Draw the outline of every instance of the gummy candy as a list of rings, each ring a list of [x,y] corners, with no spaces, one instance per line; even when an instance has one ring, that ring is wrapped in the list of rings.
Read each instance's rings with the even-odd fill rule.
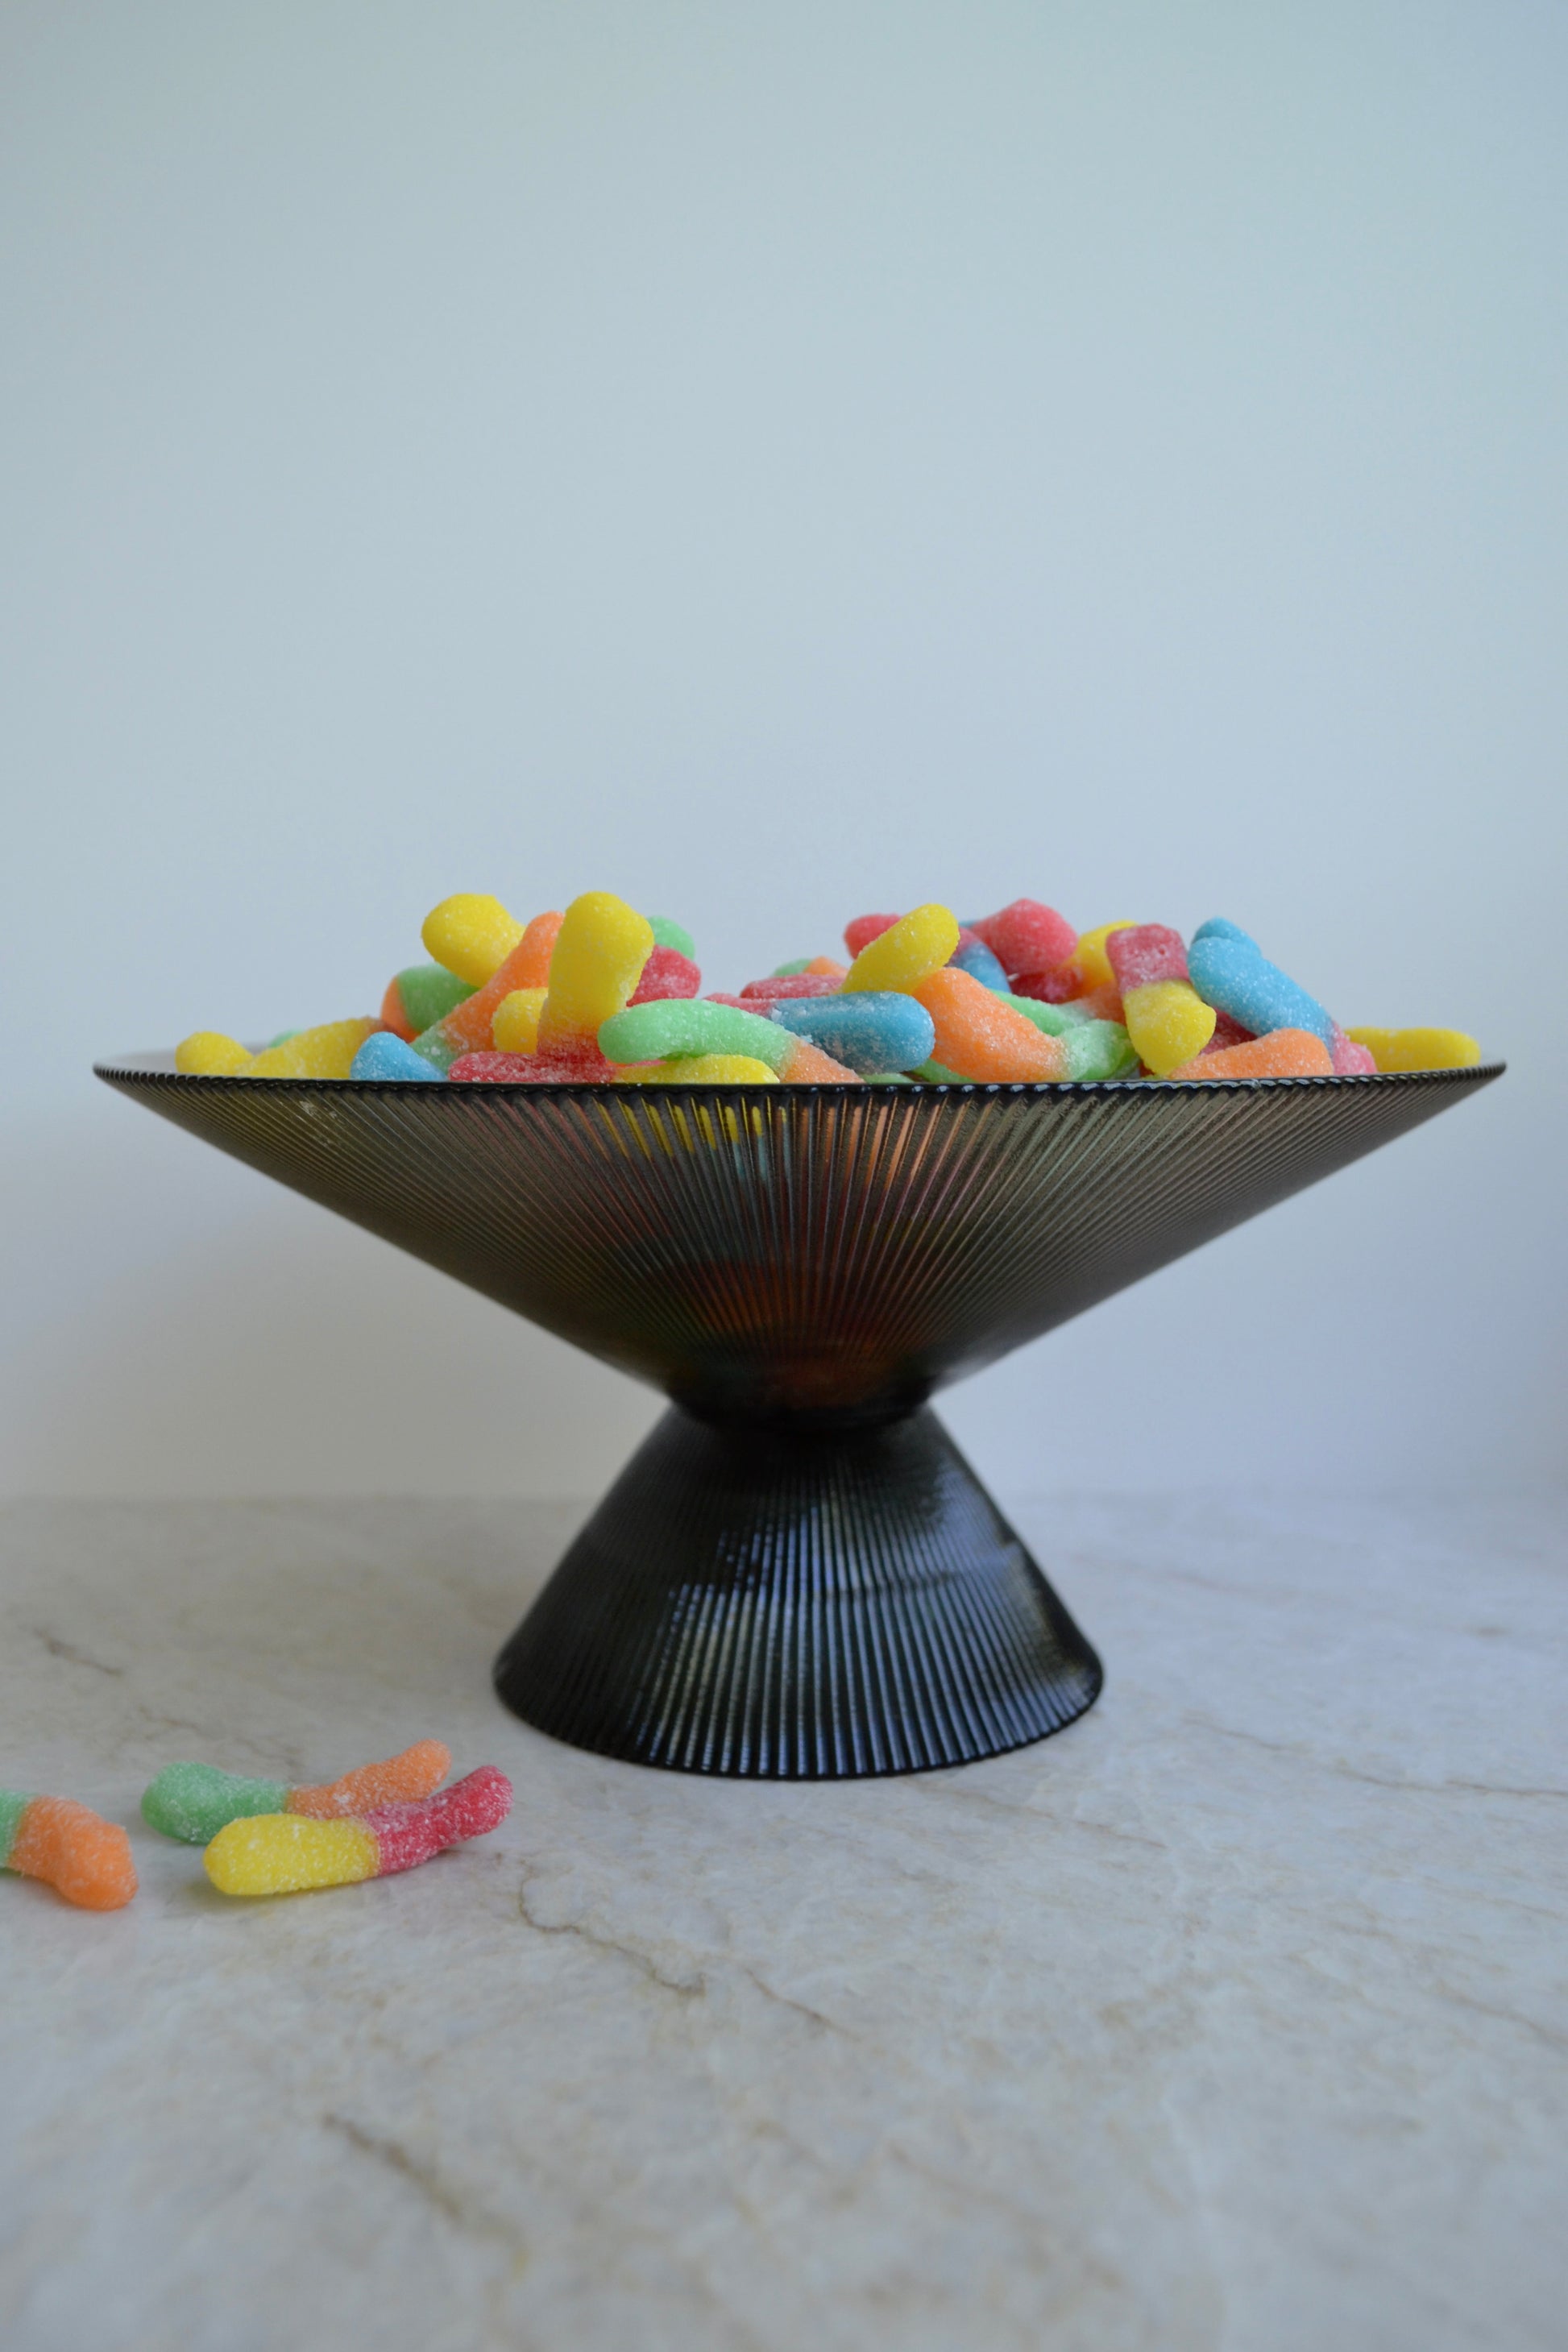
[[[599,1048],[613,1063],[626,1064],[697,1055],[745,1055],[765,1063],[773,1071],[781,1072],[793,1041],[789,1033],[761,1012],[721,1005],[708,1000],[668,999],[627,1008],[605,1022],[599,1032]]]
[[[338,1022],[296,1032],[287,1042],[268,1047],[251,1061],[243,1075],[250,1078],[347,1079],[360,1047],[377,1027],[369,1018]]]
[[[175,1049],[175,1069],[183,1075],[234,1076],[248,1069],[254,1058],[250,1051],[237,1041],[220,1033],[197,1032],[185,1038]]]
[[[691,934],[680,924],[666,918],[650,915],[647,919],[656,948],[670,948],[689,961],[696,961],[696,946]]]
[[[356,1769],[330,1785],[292,1787],[280,1780],[240,1777],[198,1762],[180,1762],[165,1767],[143,1792],[141,1810],[148,1824],[163,1834],[191,1843],[205,1843],[226,1823],[243,1817],[283,1812],[319,1819],[367,1812],[380,1806],[426,1798],[437,1788],[450,1767],[450,1752],[443,1743],[427,1738],[387,1760]]]
[[[477,1052],[458,1057],[445,1074],[451,1082],[555,1085],[605,1084],[620,1075],[617,1066],[591,1046],[574,1053]]]
[[[495,1830],[510,1811],[511,1783],[496,1767],[481,1767],[447,1790],[413,1803],[383,1805],[356,1815],[324,1820],[285,1811],[236,1818],[216,1832],[203,1859],[209,1877],[220,1892],[236,1896],[258,1896],[354,1883],[414,1868],[444,1850]]]
[[[1282,1028],[1216,1053],[1202,1054],[1166,1075],[1178,1081],[1230,1078],[1324,1076],[1332,1075],[1331,1055],[1321,1039],[1307,1030]]]
[[[444,1073],[426,1057],[415,1051],[413,1046],[387,1030],[372,1034],[357,1051],[348,1074],[354,1080],[439,1082]]]
[[[552,954],[563,918],[560,913],[548,912],[531,919],[518,941],[484,984],[413,1040],[415,1048],[441,1072],[445,1072],[457,1056],[466,1052],[489,1049],[493,1040],[493,1019],[501,1005],[514,992],[545,989]]]
[[[636,1004],[660,999],[695,997],[701,984],[701,972],[695,961],[678,950],[656,943],[647,959],[630,1003]]]
[[[1163,926],[1148,925],[1115,929],[1105,941],[1107,955],[1121,993],[1124,1025],[1144,1066],[1161,1078],[1202,1053],[1215,1029],[1215,1012],[1189,983],[1184,949],[1179,933]]]
[[[1352,1041],[1335,1022],[1330,1046],[1333,1073],[1338,1076],[1375,1075],[1378,1067],[1375,1056],[1365,1044]]]
[[[546,999],[540,1016],[539,1051],[592,1044],[603,1024],[626,1008],[655,944],[648,922],[613,893],[591,892],[576,898],[566,910],[550,962]]]
[[[1044,975],[1073,958],[1080,942],[1072,926],[1054,909],[1030,898],[1019,898],[995,914],[973,922],[968,928],[994,952],[1009,981],[1023,975]]]
[[[868,941],[857,955],[841,985],[846,992],[899,990],[913,992],[925,979],[946,965],[958,944],[960,926],[949,908],[930,902],[898,919]]]
[[[914,997],[900,992],[861,992],[855,994],[774,1001],[770,1015],[774,1024],[816,1045],[849,1070],[862,1074],[914,1067],[928,1059],[934,1050],[934,1029],[931,1015]]]
[[[531,1054],[536,1051],[540,1018],[546,992],[542,988],[517,989],[507,995],[497,1010],[490,1028],[495,1051],[510,1054]]]
[[[997,957],[983,940],[962,928],[960,940],[949,961],[954,968],[963,970],[987,988],[1001,993],[1008,992],[1008,977]]]
[[[680,1085],[685,1084],[778,1084],[780,1074],[766,1063],[752,1056],[724,1054],[707,1054],[636,1065],[615,1075],[628,1083]]]
[[[137,1878],[125,1830],[73,1800],[0,1790],[0,1867],[51,1884],[66,1901],[79,1907],[102,1911],[123,1907],[137,1892]]]
[[[386,1028],[407,1043],[441,1020],[473,992],[469,985],[437,962],[412,966],[395,975],[385,991],[379,1016]]]
[[[771,976],[745,983],[737,1001],[743,1003],[755,1003],[763,1006],[787,1000],[841,995],[839,980],[824,975],[802,972],[798,974]]]
[[[1397,1030],[1357,1026],[1344,1033],[1350,1043],[1371,1052],[1378,1073],[1410,1072],[1437,1068],[1474,1066],[1481,1060],[1481,1048],[1477,1039],[1457,1030],[1434,1027],[1412,1027]]]
[[[970,974],[950,965],[930,972],[912,992],[933,1019],[935,1060],[964,1082],[1042,1082],[1068,1076],[1067,1055],[1061,1041],[1047,1035]]]
[[[487,983],[524,936],[523,928],[493,896],[460,893],[441,902],[426,918],[420,936],[428,954],[453,974],[478,989]]]
[[[1205,1002],[1228,1013],[1256,1036],[1286,1028],[1307,1029],[1330,1046],[1334,1025],[1325,1008],[1265,958],[1254,940],[1236,925],[1215,919],[1203,924],[1194,934],[1187,959],[1192,982]]]
[[[858,957],[866,946],[893,927],[900,919],[895,915],[870,914],[856,918],[846,925],[843,934],[846,946],[852,959]]]

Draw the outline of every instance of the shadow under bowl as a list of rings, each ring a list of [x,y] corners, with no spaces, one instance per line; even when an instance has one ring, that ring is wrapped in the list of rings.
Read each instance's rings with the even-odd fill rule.
[[[164,1055],[100,1064],[98,1076],[179,1125],[668,1394],[673,1403],[571,1547],[496,1664],[497,1690],[516,1714],[561,1739],[631,1761],[751,1778],[819,1778],[932,1769],[994,1754],[1057,1731],[1093,1703],[1100,1662],[931,1412],[931,1394],[1480,1089],[1503,1065],[1368,1077],[1034,1087],[497,1087],[180,1076]]]

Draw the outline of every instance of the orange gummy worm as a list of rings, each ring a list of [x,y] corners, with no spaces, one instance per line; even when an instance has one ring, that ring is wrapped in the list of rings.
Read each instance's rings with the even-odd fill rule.
[[[353,1769],[331,1784],[290,1789],[286,1804],[287,1812],[320,1819],[364,1814],[389,1804],[411,1802],[427,1798],[439,1785],[451,1766],[450,1749],[436,1739],[420,1741],[393,1759]]]
[[[23,1812],[6,1861],[10,1870],[50,1883],[72,1905],[94,1910],[110,1910],[126,1906],[137,1891],[137,1878],[126,1832],[74,1800],[34,1795]]]
[[[947,965],[931,973],[911,992],[931,1017],[935,1029],[934,1059],[963,1078],[976,1082],[1054,1081],[1068,1076],[1068,1052],[1059,1039],[1045,1034],[962,968]]]
[[[553,911],[535,916],[527,926],[521,940],[488,982],[459,1004],[439,1024],[441,1036],[462,1052],[466,1050],[484,1051],[491,1049],[493,1016],[507,995],[520,989],[547,988],[552,952],[564,917]]]
[[[1279,1077],[1332,1075],[1332,1055],[1318,1036],[1303,1030],[1280,1029],[1243,1044],[1196,1056],[1169,1074],[1173,1080]]]

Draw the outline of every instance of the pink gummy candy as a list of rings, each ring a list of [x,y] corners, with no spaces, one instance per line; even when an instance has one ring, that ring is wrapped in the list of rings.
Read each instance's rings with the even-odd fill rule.
[[[846,945],[852,958],[858,956],[865,947],[893,926],[900,919],[898,915],[870,914],[853,919],[846,927],[843,934]]]
[[[479,1051],[460,1056],[448,1067],[447,1079],[458,1083],[557,1084],[606,1083],[616,1075],[617,1067],[595,1049],[564,1055],[529,1055]]]
[[[1163,982],[1188,981],[1188,971],[1184,941],[1179,932],[1162,925],[1142,925],[1112,931],[1105,940],[1105,950],[1121,992]]]
[[[697,964],[676,949],[656,944],[644,965],[638,984],[629,1002],[633,1006],[658,1000],[696,998],[700,986],[701,973]]]
[[[1208,1045],[1201,1049],[1204,1055],[1228,1049],[1233,1046],[1252,1042],[1255,1034],[1246,1029],[1226,1013],[1220,1011],[1216,1013],[1215,1032]]]
[[[800,974],[770,977],[744,983],[741,992],[740,1002],[753,1004],[794,999],[814,998],[840,992],[841,982],[825,975]]]
[[[1053,908],[1026,897],[973,925],[973,930],[994,954],[1010,978],[1045,974],[1073,957],[1079,936],[1070,923]]]
[[[1377,1067],[1375,1058],[1370,1049],[1349,1039],[1336,1022],[1331,1026],[1331,1051],[1334,1075],[1376,1075]]]

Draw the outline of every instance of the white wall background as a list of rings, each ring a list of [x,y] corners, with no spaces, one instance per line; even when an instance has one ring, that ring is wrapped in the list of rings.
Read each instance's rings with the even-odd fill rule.
[[[1346,1019],[1458,1022],[1512,1059],[1503,1086],[984,1375],[952,1399],[959,1435],[997,1485],[1509,1482],[1562,1473],[1565,448],[1568,16],[1546,0],[790,0],[784,5],[628,0],[97,5],[8,0],[0,11],[0,433],[5,825],[5,1483],[72,1492],[594,1491],[654,1414],[653,1398],[97,1087],[89,1059],[215,1024],[247,1035],[372,1006],[438,897],[493,887],[522,915],[601,886],[692,924],[713,986],[831,943],[847,913],[938,896],[967,910],[1029,891],[1082,921],[1236,917]]]

